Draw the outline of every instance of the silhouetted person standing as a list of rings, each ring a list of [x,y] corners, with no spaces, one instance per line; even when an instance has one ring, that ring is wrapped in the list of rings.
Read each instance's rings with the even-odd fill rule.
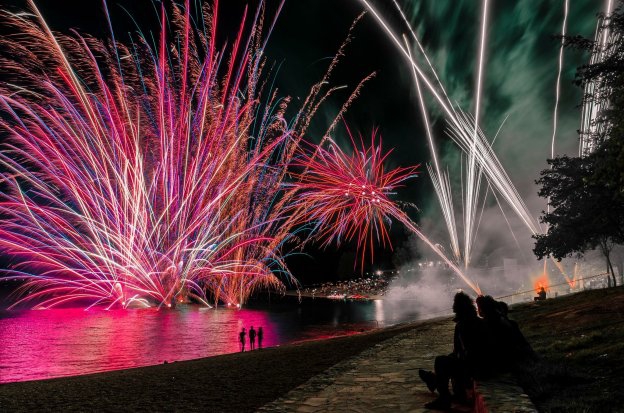
[[[254,350],[255,348],[256,331],[252,325],[249,331],[249,334],[250,350]]]
[[[453,309],[455,316],[454,344],[453,353],[436,357],[434,364],[434,372],[419,369],[419,376],[426,384],[430,391],[437,390],[439,394],[438,398],[424,405],[428,409],[448,410],[451,406],[451,395],[448,385],[451,378],[453,383],[453,393],[459,402],[466,401],[466,391],[473,377],[487,376],[492,369],[488,355],[491,347],[487,329],[483,320],[478,317],[476,309],[470,297],[461,291],[454,296]]]
[[[239,334],[239,340],[241,349],[241,353],[245,351],[245,345],[246,333],[245,328],[242,328],[241,332]]]
[[[261,325],[258,329],[257,334],[258,344],[258,348],[260,349],[262,348],[263,334],[263,329]]]

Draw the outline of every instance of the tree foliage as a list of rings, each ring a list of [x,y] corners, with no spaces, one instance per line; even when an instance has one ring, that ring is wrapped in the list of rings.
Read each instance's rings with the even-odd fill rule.
[[[614,202],[614,193],[611,187],[597,177],[598,154],[604,156],[602,148],[588,157],[571,157],[563,156],[548,161],[552,168],[541,171],[541,177],[537,182],[541,187],[538,195],[548,198],[551,208],[550,212],[544,214],[541,221],[549,226],[546,234],[535,235],[534,253],[541,259],[545,256],[551,256],[559,260],[565,257],[573,255],[581,256],[585,251],[599,247],[606,257],[609,270],[613,274],[610,256],[613,245],[624,242],[624,209],[621,203]]]
[[[573,158],[562,156],[548,161],[552,168],[541,171],[541,177],[536,183],[542,187],[538,193],[541,197],[549,198],[549,202],[552,209],[541,218],[541,222],[548,224],[548,230],[546,234],[536,235],[535,253],[540,259],[546,256],[553,256],[559,260],[573,253],[581,253],[587,249],[588,245],[587,237],[591,230],[591,225],[585,217],[596,215],[591,202],[592,194],[586,184],[590,175],[589,164],[582,158]]]

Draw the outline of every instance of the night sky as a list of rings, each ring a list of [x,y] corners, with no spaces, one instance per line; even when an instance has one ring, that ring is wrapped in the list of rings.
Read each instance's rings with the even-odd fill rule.
[[[563,1],[532,1],[492,0],[489,29],[481,124],[486,134],[492,138],[505,117],[509,116],[494,147],[502,162],[535,216],[545,207],[544,200],[538,199],[534,182],[549,157],[559,41],[552,36],[560,33],[563,16]],[[365,88],[344,118],[351,128],[369,137],[372,128],[379,128],[386,151],[395,148],[389,166],[421,164],[422,174],[399,192],[397,199],[416,203],[420,209],[409,212],[436,241],[446,244],[445,229],[425,166],[430,159],[409,68],[372,17],[368,15],[361,21],[332,81],[332,85],[346,85],[348,89],[337,92],[317,115],[307,139],[318,140],[358,82],[373,71],[378,74]],[[304,99],[312,85],[320,80],[335,53],[345,38],[352,21],[364,9],[358,0],[287,0],[266,52],[268,59],[280,66],[276,85],[282,94],[298,99]],[[404,0],[399,2],[410,18],[451,97],[465,110],[472,110],[481,3],[473,0]],[[38,4],[49,23],[57,30],[65,32],[70,28],[100,37],[107,36],[106,23],[99,0],[38,0]],[[566,51],[556,152],[576,154],[579,123],[580,90],[572,84],[576,67],[588,59],[577,52]],[[290,260],[292,273],[303,282],[353,275],[354,247],[347,245],[340,249],[332,247],[325,251],[308,249],[309,256]],[[116,33],[122,41],[127,32],[136,30],[131,16],[144,31],[155,30],[157,2],[149,0],[109,0],[109,6]],[[391,268],[429,252],[415,249],[405,230],[396,224],[391,228],[397,251],[379,251],[375,264],[364,269]],[[567,32],[591,37],[603,2],[593,0],[572,1]],[[444,133],[445,125],[435,104],[429,104],[437,141],[446,166],[459,181],[459,154]],[[221,0],[222,37],[233,36],[244,0]],[[373,2],[398,26],[402,23],[389,0]],[[483,240],[476,250],[484,254],[491,248],[487,227],[500,228],[497,218],[485,226]],[[530,234],[508,212],[519,239],[530,246]],[[2,0],[0,4],[3,8],[22,9],[25,2]],[[340,126],[336,132],[338,142],[344,141],[344,129]],[[277,2],[268,1],[269,14]],[[492,203],[488,209],[499,209]]]

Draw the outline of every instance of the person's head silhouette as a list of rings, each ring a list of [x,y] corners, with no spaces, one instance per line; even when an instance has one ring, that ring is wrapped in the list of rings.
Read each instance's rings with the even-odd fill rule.
[[[473,303],[471,298],[467,294],[462,291],[455,294],[453,305],[453,311],[456,315],[456,319],[465,319],[477,316],[476,309]]]

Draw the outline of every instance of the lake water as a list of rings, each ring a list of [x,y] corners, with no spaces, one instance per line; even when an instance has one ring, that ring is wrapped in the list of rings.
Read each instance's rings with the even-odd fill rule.
[[[268,347],[305,340],[318,339],[347,334],[417,319],[417,315],[409,311],[408,304],[386,303],[382,300],[360,302],[304,299],[301,303],[293,301],[241,309],[207,309],[194,306],[181,307],[174,310],[139,309],[133,310],[68,309],[10,312],[0,312],[0,383],[57,377],[128,368],[211,356],[239,351],[238,332],[243,328],[263,326],[264,334],[263,346]]]

